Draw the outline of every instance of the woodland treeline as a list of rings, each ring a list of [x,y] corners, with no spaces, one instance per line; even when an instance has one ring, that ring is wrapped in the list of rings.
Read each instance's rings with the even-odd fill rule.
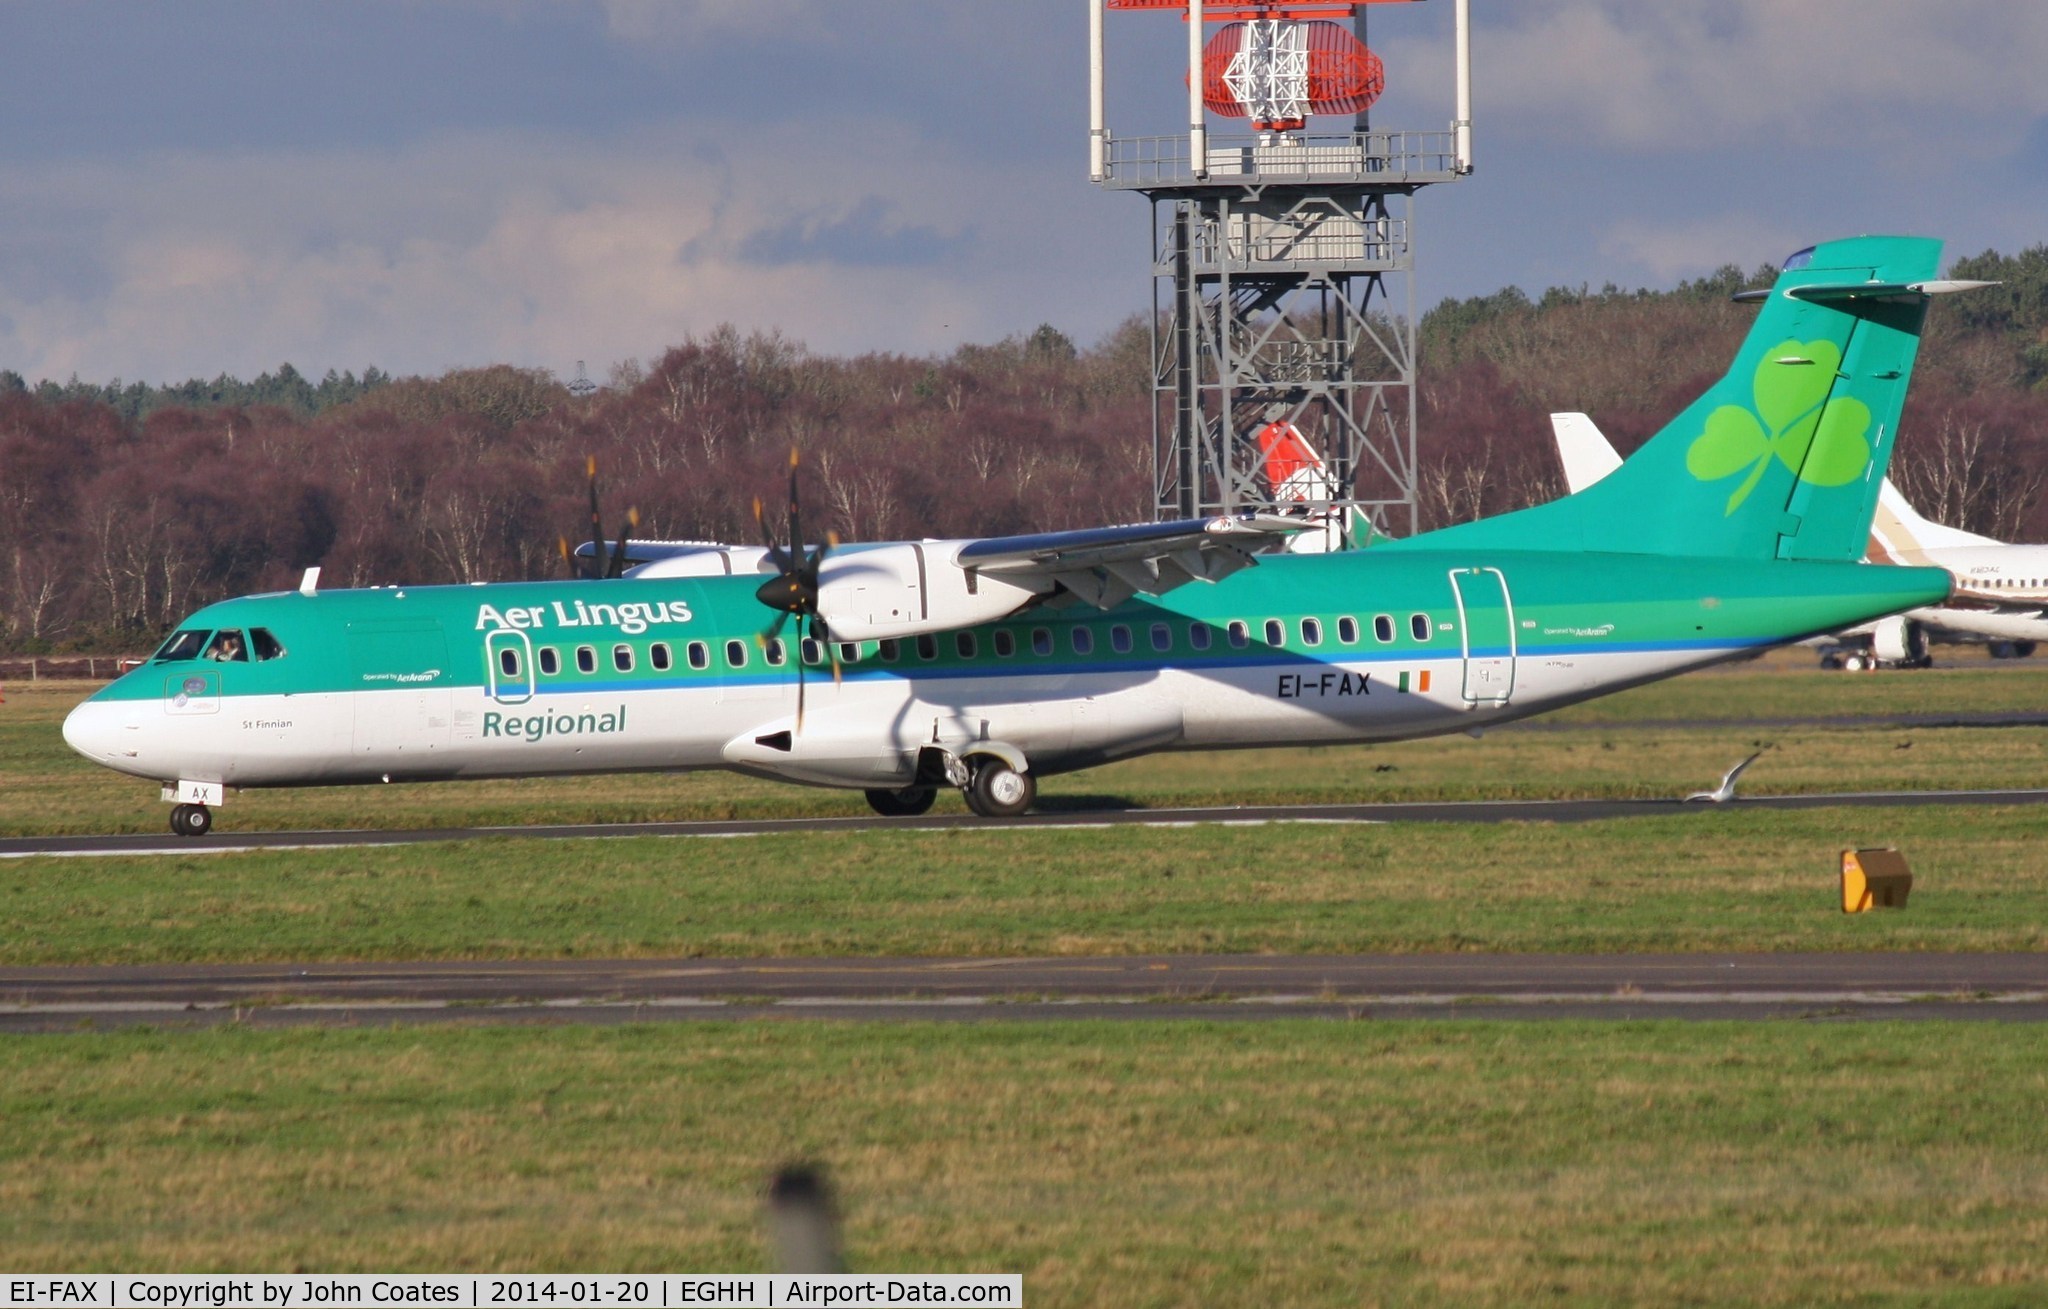
[[[722,329],[613,371],[608,385],[580,396],[545,372],[500,365],[419,379],[331,374],[315,384],[287,366],[248,385],[226,377],[165,387],[115,383],[30,386],[0,370],[0,653],[142,649],[192,608],[224,596],[290,586],[315,563],[330,587],[557,576],[559,538],[586,539],[584,456],[596,455],[609,520],[637,506],[642,536],[754,541],[753,496],[778,504],[791,446],[804,451],[807,527],[856,540],[1053,530],[1149,516],[1149,344],[1137,318],[1083,350],[1053,328],[940,357],[815,355],[787,338]],[[1624,452],[1635,447],[1724,370],[1755,312],[1727,297],[1772,275],[1733,268],[1665,292],[1564,289],[1445,302],[1423,318],[1418,396],[1425,528],[1539,502],[1562,491],[1546,415],[1561,408],[1588,411]],[[1951,276],[2001,281],[2002,287],[1937,303],[1902,427],[1893,476],[1930,518],[2009,539],[2048,539],[2048,244],[2010,257],[1992,252],[1956,263]]]

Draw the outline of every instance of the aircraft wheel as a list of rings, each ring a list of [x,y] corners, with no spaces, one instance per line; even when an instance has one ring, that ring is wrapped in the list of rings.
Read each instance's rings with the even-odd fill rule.
[[[2033,641],[2019,641],[2013,643],[2012,650],[2015,658],[2030,658],[2036,653],[2037,643]]]
[[[863,793],[871,808],[881,816],[904,817],[921,815],[930,810],[935,802],[936,789],[932,787],[912,786],[898,789],[869,789]]]
[[[983,817],[1011,817],[1020,815],[1027,811],[1035,799],[1035,780],[1028,774],[1018,773],[1003,763],[991,761],[982,765],[976,772],[965,793],[970,808]]]
[[[1844,659],[1842,667],[1848,671],[1861,671],[1866,667],[1863,655],[1851,654]]]
[[[170,817],[171,830],[177,835],[187,837],[202,837],[211,830],[212,820],[210,811],[206,805],[182,804],[174,807]]]
[[[1994,641],[1989,643],[1989,654],[1992,659],[2009,659],[2015,656],[2016,650],[2012,642],[2001,641]]]

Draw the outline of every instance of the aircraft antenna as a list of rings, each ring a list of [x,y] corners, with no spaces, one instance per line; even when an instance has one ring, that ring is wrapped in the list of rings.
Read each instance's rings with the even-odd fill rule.
[[[1300,502],[1268,476],[1260,440],[1288,427],[1325,462],[1333,507],[1361,513],[1381,530],[1418,531],[1415,402],[1417,309],[1413,279],[1414,195],[1424,186],[1461,179],[1472,172],[1468,0],[1455,0],[1455,114],[1445,131],[1398,131],[1372,128],[1369,111],[1385,87],[1385,66],[1365,42],[1366,6],[1416,0],[1090,0],[1090,176],[1104,189],[1139,191],[1153,209],[1154,513],[1161,520],[1289,507]],[[1105,14],[1111,10],[1179,10],[1188,28],[1188,103],[1185,128],[1168,135],[1114,137],[1106,124]],[[1242,131],[1210,133],[1210,117],[1242,121]],[[1342,115],[1341,129],[1311,130],[1314,119]]]

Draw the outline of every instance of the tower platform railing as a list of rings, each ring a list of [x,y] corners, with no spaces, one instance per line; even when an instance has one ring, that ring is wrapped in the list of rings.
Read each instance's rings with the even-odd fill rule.
[[[1337,134],[1276,133],[1208,136],[1207,177],[1196,176],[1188,135],[1107,138],[1101,185],[1107,188],[1152,191],[1277,184],[1322,186],[1351,185],[1374,189],[1401,190],[1458,179],[1456,135],[1453,131],[1374,131]]]

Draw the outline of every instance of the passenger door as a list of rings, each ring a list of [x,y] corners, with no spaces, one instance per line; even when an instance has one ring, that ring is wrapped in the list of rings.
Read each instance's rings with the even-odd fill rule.
[[[1476,567],[1452,570],[1449,575],[1458,614],[1463,666],[1462,697],[1470,705],[1503,706],[1510,702],[1514,686],[1516,666],[1516,633],[1512,601],[1504,574],[1496,567]]]

